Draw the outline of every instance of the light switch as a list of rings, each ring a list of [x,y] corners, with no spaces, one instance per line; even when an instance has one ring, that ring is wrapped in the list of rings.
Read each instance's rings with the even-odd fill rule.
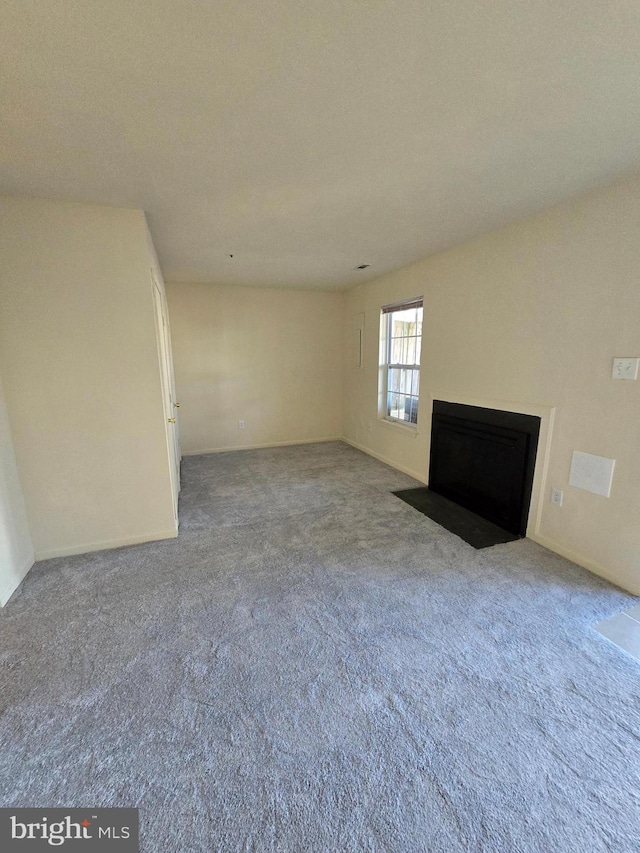
[[[617,357],[613,359],[612,378],[614,379],[629,380],[637,380],[638,376],[638,367],[640,360],[639,358],[621,358]]]
[[[610,496],[615,460],[574,450],[572,457],[572,461],[569,481],[570,485],[607,497]]]

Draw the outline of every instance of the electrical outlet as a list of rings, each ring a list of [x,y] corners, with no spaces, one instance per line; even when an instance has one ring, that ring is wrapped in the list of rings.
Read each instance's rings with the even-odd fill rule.
[[[551,487],[551,503],[560,507],[563,505],[563,491],[559,489]]]
[[[243,420],[239,420],[239,427],[240,429],[244,429],[245,427],[245,421]]]
[[[617,357],[613,359],[612,376],[613,379],[628,380],[637,380],[638,376],[638,366],[640,359],[638,358],[619,358]]]

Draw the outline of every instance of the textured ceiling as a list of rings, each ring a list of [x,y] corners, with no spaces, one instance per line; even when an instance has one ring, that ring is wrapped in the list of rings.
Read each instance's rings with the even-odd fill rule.
[[[136,0],[32,0],[2,0],[0,192],[144,208],[167,279],[252,285],[339,288],[359,283],[519,218],[640,167],[640,4],[635,0],[477,0],[473,3],[450,0],[312,0]],[[372,264],[363,273],[352,270],[359,262]]]

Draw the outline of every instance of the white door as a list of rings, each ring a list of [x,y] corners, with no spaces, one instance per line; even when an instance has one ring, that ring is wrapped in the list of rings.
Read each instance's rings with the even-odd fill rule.
[[[155,310],[157,339],[162,385],[162,391],[165,419],[165,426],[170,468],[170,474],[174,505],[174,516],[178,521],[178,495],[180,488],[180,460],[181,456],[179,444],[178,421],[178,410],[179,406],[174,397],[172,364],[170,343],[164,298],[152,269],[152,288]]]

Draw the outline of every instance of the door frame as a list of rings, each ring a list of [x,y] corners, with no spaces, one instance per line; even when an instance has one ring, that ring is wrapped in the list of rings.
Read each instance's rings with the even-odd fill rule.
[[[152,267],[151,272],[151,283],[154,311],[162,394],[169,469],[175,519],[178,526],[178,496],[180,489],[180,465],[181,457],[178,427],[178,405],[175,399],[171,345],[167,318],[166,301],[155,273]]]

